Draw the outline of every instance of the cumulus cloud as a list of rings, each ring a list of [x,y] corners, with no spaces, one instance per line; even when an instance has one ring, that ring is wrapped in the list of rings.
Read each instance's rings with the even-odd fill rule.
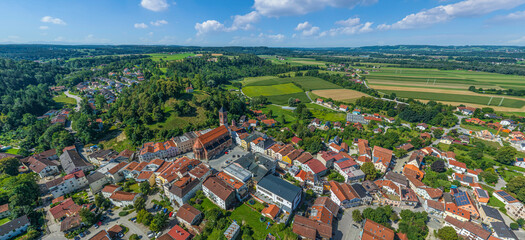
[[[167,2],[167,0],[141,0],[141,4],[140,5],[144,8],[149,10],[158,12],[161,11],[168,9],[169,5]]]
[[[356,17],[352,18],[349,18],[345,20],[340,20],[335,22],[335,24],[340,25],[340,27],[333,28],[327,31],[321,33],[320,36],[324,36],[328,35],[331,36],[342,35],[340,34],[346,35],[350,35],[354,34],[365,33],[373,31],[372,27],[373,23],[374,22],[368,22],[362,23],[360,18]]]
[[[40,26],[39,29],[42,30],[46,30],[50,28],[47,26]]]
[[[149,23],[153,26],[159,26],[164,25],[169,23],[165,20],[158,20],[153,22],[151,22]]]
[[[456,18],[480,16],[499,10],[506,9],[511,9],[517,6],[524,4],[525,0],[465,0],[455,3],[446,5],[442,5],[426,10],[421,11],[417,13],[411,14],[399,21],[390,25],[386,24],[382,24],[377,27],[381,30],[396,29],[410,29],[424,27],[434,24],[449,21]]]
[[[495,17],[490,20],[492,22],[507,22],[520,21],[524,21],[525,19],[525,11],[517,11],[519,12],[514,12],[506,15],[502,15],[498,16]]]
[[[327,7],[342,8],[352,8],[358,5],[368,5],[373,4],[377,2],[377,0],[255,0],[253,7],[255,9],[261,14],[265,16],[274,17],[296,15],[302,15],[307,13],[321,10]]]
[[[66,22],[59,18],[57,18],[49,16],[44,16],[41,20],[41,22],[48,23],[50,23],[60,25],[66,25]]]
[[[295,29],[297,31],[302,31],[302,35],[305,36],[309,36],[316,35],[320,30],[320,28],[316,26],[311,25],[308,21],[304,21],[306,22],[300,23],[298,24]]]
[[[148,28],[148,25],[144,23],[136,23],[135,22],[134,27],[138,29],[143,29]]]
[[[260,17],[259,13],[255,11],[253,11],[249,13],[244,15],[238,15],[234,16],[234,18],[232,26],[232,30],[242,29],[244,30],[248,30],[253,29],[253,27],[252,23],[259,21]]]
[[[195,28],[197,31],[197,35],[201,35],[206,34],[212,32],[227,31],[228,29],[221,23],[215,20],[207,20],[207,21],[200,23],[196,23]]]

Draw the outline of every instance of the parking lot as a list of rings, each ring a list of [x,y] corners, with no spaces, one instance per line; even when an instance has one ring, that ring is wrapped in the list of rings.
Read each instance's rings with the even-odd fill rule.
[[[219,171],[221,171],[223,167],[227,166],[230,163],[249,153],[240,147],[236,145],[235,147],[226,151],[227,152],[229,152],[227,154],[223,154],[207,162],[211,167]]]

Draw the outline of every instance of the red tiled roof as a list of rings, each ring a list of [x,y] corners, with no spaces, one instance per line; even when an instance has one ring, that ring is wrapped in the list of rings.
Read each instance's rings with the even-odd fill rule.
[[[207,188],[213,193],[220,198],[220,199],[225,200],[234,192],[234,189],[218,178],[219,177],[214,176],[210,176],[203,184],[203,186]]]
[[[306,163],[307,166],[312,170],[314,174],[317,174],[326,170],[328,169],[318,160],[316,159],[312,159],[307,162]]]
[[[116,189],[120,188],[120,186],[116,185],[109,184],[111,185],[106,185],[102,190],[102,192],[112,193],[115,192]]]
[[[186,203],[180,207],[178,213],[177,211],[176,217],[180,218],[185,221],[191,224],[195,218],[196,217],[200,214],[201,214],[201,211],[200,211],[194,207]]]
[[[393,240],[395,236],[395,232],[392,230],[388,228],[369,219],[366,219],[366,221],[363,228],[363,233],[367,233],[365,238],[365,234],[363,234],[363,238],[361,239],[368,240],[374,239],[389,240]]]
[[[204,145],[225,134],[228,134],[228,129],[224,125],[214,129],[209,132],[198,137],[198,140]]]
[[[9,210],[9,204],[5,203],[7,204],[0,205],[0,213],[1,213],[5,212]]]
[[[266,216],[270,216],[273,219],[275,219],[280,210],[279,207],[273,204],[270,204],[270,205],[262,210],[261,213],[262,214]]]
[[[125,167],[128,163],[124,162],[121,162],[112,168],[107,171],[111,174],[114,174],[120,170],[121,169]]]
[[[119,201],[131,201],[136,198],[137,193],[132,193],[121,191],[116,191],[109,197],[112,199]]]

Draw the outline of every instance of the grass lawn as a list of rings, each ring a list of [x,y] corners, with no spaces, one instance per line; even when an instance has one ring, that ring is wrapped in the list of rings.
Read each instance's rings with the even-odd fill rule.
[[[287,94],[279,95],[267,96],[268,100],[272,103],[275,104],[284,105],[288,105],[288,102],[290,98],[293,98],[298,99],[303,103],[309,103],[310,101],[305,92],[299,92],[297,93]]]
[[[338,121],[345,121],[346,117],[346,113],[334,111],[323,107],[316,104],[309,103],[307,104],[306,104],[308,108],[311,112],[313,116],[313,117],[318,118],[324,121],[329,121],[333,122]]]
[[[488,205],[496,208],[504,208],[505,206],[505,204],[493,196],[491,196],[489,200]]]
[[[2,225],[10,221],[10,219],[6,217],[7,218],[0,219],[0,225]]]
[[[160,61],[161,59],[165,61],[181,60],[189,56],[195,56],[195,54],[191,53],[179,53],[175,54],[161,53],[157,53],[153,54],[146,54],[152,57],[150,58],[154,61]]]
[[[73,98],[68,97],[64,94],[66,93],[61,93],[60,95],[53,97],[53,100],[58,103],[61,104],[63,104],[76,105],[76,100]]]
[[[516,166],[504,166],[507,168],[511,170],[522,172],[525,172],[525,168],[520,167]]]
[[[243,93],[250,97],[261,96],[266,96],[281,95],[297,93],[303,92],[304,91],[292,83],[284,83],[286,84],[281,84],[266,86],[248,86],[243,88]]]
[[[514,177],[518,176],[522,176],[524,174],[521,172],[517,172],[510,170],[502,170],[501,167],[498,171],[504,179],[507,183],[508,182]]]
[[[207,119],[205,111],[203,108],[195,106],[193,103],[189,102],[192,107],[196,108],[196,112],[194,116],[177,116],[173,110],[171,105],[176,103],[177,100],[171,99],[166,102],[165,106],[164,111],[167,115],[166,119],[164,121],[155,123],[151,125],[146,125],[151,129],[167,129],[167,130],[180,128],[184,128],[190,124],[197,125],[204,123]],[[195,97],[200,100],[200,99],[206,95],[198,93],[194,93]]]
[[[267,219],[264,223],[260,221],[261,214],[253,210],[247,205],[244,204],[234,210],[231,215],[230,218],[236,221],[241,224],[245,224],[250,226],[254,232],[253,239],[263,239],[270,233],[275,236],[277,234],[282,237],[284,236],[284,231],[277,231],[276,225],[272,223],[273,225],[266,230],[267,224]]]
[[[5,153],[17,155],[19,153],[20,149],[10,148],[12,149],[8,149],[6,152],[5,150]]]
[[[140,188],[138,183],[136,183],[132,185],[131,184],[130,188],[133,192],[137,193],[141,193]]]

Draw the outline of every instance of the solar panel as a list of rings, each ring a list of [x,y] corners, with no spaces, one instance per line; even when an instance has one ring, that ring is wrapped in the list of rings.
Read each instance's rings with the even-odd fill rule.
[[[509,195],[508,195],[503,198],[509,202],[516,200],[515,199],[515,198]]]
[[[488,198],[487,192],[485,190],[481,189],[477,188],[479,189],[476,189],[477,193],[479,197]]]
[[[467,196],[464,192],[461,192],[454,195],[456,202],[456,203],[458,206],[462,206],[465,205],[470,204],[470,202]]]
[[[503,191],[497,191],[499,192],[495,192],[502,197],[505,197],[510,196],[507,192]]]

